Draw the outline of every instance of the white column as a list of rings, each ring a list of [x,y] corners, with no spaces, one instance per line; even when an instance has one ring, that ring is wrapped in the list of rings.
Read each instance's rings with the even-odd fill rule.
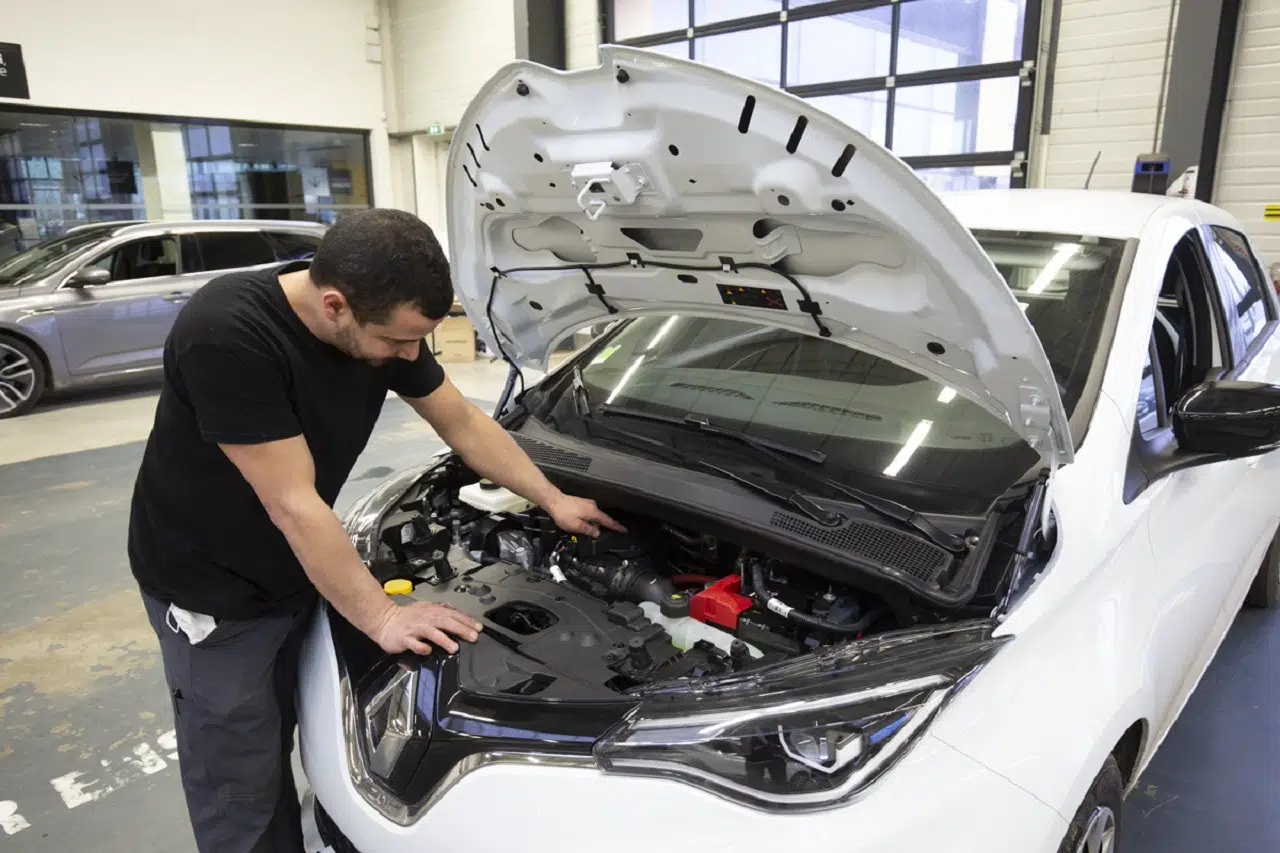
[[[148,220],[189,219],[193,216],[185,148],[180,125],[143,122],[134,122],[135,138],[142,177],[142,191]]]

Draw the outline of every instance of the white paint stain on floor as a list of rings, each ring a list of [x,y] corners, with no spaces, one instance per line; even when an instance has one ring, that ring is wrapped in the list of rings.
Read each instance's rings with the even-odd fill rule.
[[[0,829],[7,835],[14,835],[30,827],[29,823],[18,811],[18,804],[13,801],[0,801]]]
[[[52,786],[69,810],[100,800],[136,780],[165,770],[169,763],[149,742],[142,742],[132,747],[130,755],[125,756],[116,762],[106,759],[100,760],[101,769],[90,772],[81,770],[68,773],[50,780]],[[166,752],[169,760],[177,761],[175,731],[171,730],[158,735],[156,741],[161,751]]]

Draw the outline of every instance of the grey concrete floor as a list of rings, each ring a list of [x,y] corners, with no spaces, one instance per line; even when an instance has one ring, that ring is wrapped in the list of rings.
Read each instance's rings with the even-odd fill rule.
[[[189,853],[194,849],[168,738],[173,723],[153,640],[123,553],[129,499],[147,425],[133,423],[155,389],[129,388],[117,399],[109,392],[95,392],[56,402],[60,418],[88,420],[70,445],[92,448],[0,465],[0,851],[100,851],[104,853]],[[1245,853],[1280,850],[1280,726],[1280,615],[1245,610],[1172,733],[1126,805],[1124,853]],[[426,457],[440,445],[403,404],[389,400],[374,436],[339,501],[340,510],[393,469]],[[459,386],[472,398],[493,398],[500,378],[482,376]],[[99,425],[118,417],[117,401],[133,429],[104,439]],[[16,427],[6,421],[7,435],[0,435],[0,461]]]
[[[144,443],[138,441],[0,466],[0,851],[97,851],[101,853],[185,853],[195,851],[167,734],[172,730],[171,712],[155,644],[127,564],[125,545],[129,500]],[[441,446],[406,405],[389,399],[376,431],[337,504],[340,511],[395,469],[423,460]],[[493,401],[475,400],[488,411]]]

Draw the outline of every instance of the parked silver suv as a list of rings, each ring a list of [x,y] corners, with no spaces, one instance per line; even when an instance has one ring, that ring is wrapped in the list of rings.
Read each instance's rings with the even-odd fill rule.
[[[178,310],[204,282],[231,270],[258,268],[312,256],[323,235],[325,226],[305,222],[243,220],[99,224],[77,229],[0,262],[0,419],[28,412],[47,390],[159,368],[164,344]]]

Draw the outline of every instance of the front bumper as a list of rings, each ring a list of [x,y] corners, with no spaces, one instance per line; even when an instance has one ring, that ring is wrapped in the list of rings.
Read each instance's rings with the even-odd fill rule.
[[[606,849],[620,853],[650,853],[663,848],[718,850],[838,849],[850,853],[927,850],[936,853],[1054,853],[1066,832],[1066,823],[1054,810],[927,733],[889,773],[858,799],[838,809],[801,815],[781,815],[752,810],[675,781],[602,775],[595,769],[539,765],[535,762],[486,764],[460,778],[415,823],[401,827],[378,813],[356,792],[347,767],[338,666],[333,654],[327,619],[316,619],[304,653],[299,702],[302,759],[307,778],[332,822],[359,853],[507,853],[516,843],[524,853],[568,853]]]

